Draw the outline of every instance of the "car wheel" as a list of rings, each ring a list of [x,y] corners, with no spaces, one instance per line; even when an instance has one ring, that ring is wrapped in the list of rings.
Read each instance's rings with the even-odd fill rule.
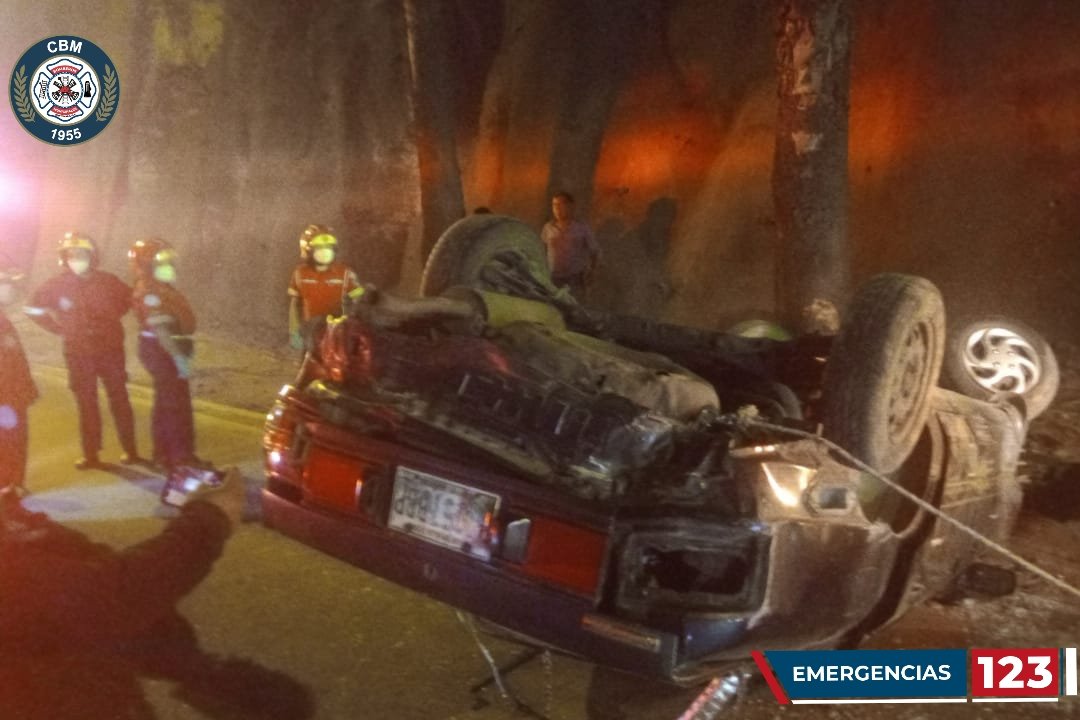
[[[1058,365],[1052,349],[1040,334],[1022,323],[998,317],[966,318],[957,323],[955,331],[949,333],[942,373],[942,385],[974,398],[985,399],[1004,393],[1015,393],[1023,398],[1029,419],[1038,416],[1049,406],[1057,391],[1060,378]]]
[[[822,419],[826,436],[878,471],[888,474],[900,467],[917,443],[929,413],[929,395],[938,378],[944,354],[944,309],[940,291],[927,279],[899,274],[883,274],[873,278],[860,289],[850,305],[847,318],[834,342],[825,370],[822,404]]]
[[[530,276],[532,281],[552,289],[545,248],[537,233],[529,225],[509,217],[489,214],[469,215],[450,226],[437,241],[426,261],[420,284],[420,295],[435,296],[454,286],[469,286],[479,289],[508,290],[484,272],[486,268],[511,265]]]

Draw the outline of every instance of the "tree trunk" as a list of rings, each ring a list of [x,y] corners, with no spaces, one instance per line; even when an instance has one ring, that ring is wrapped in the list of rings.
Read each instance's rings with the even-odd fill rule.
[[[778,21],[777,62],[779,106],[773,175],[773,187],[778,233],[776,286],[778,311],[784,324],[801,332],[833,330],[837,320],[830,306],[841,310],[850,290],[850,252],[848,236],[848,189],[847,158],[851,14],[848,0],[780,0]]]
[[[561,112],[557,122],[551,155],[548,185],[542,206],[544,215],[550,212],[549,201],[554,192],[569,191],[575,196],[578,217],[585,220],[592,199],[594,174],[612,109],[628,75],[632,76],[647,34],[657,26],[664,27],[663,4],[655,1],[630,3],[605,0],[562,0],[561,4],[553,4],[572,45],[572,62],[565,70]]]
[[[458,111],[455,100],[456,78],[448,43],[454,34],[451,20],[453,9],[443,0],[405,0],[406,18],[412,74],[412,91],[415,135],[419,165],[423,227],[422,251],[425,258],[441,233],[452,223],[463,217],[465,208],[457,153],[456,126]]]

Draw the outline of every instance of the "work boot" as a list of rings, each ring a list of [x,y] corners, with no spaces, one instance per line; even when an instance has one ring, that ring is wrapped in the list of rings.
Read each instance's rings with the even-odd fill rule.
[[[74,465],[77,470],[86,470],[102,467],[99,458],[95,456],[90,456],[88,457],[81,458],[75,461]]]
[[[129,450],[122,454],[119,459],[120,464],[127,466],[139,464],[146,464],[146,460],[139,455],[137,451]]]

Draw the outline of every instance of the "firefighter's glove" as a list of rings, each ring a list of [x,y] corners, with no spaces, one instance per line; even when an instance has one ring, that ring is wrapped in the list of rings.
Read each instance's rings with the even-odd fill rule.
[[[173,357],[177,370],[178,376],[182,379],[188,379],[191,375],[191,359],[182,355],[177,355]]]

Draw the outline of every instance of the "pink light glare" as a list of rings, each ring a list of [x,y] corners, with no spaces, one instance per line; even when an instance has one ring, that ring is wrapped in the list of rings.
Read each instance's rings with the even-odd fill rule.
[[[39,207],[46,174],[46,145],[33,137],[20,127],[13,112],[5,112],[0,107],[0,252],[23,269],[29,269],[35,252],[41,211]]]
[[[44,178],[45,144],[35,138],[22,127],[8,107],[6,112],[0,107],[0,219],[6,222],[36,220],[38,191]]]
[[[6,163],[0,161],[0,215],[19,214],[29,210],[30,193],[25,178],[20,178],[18,172]]]

